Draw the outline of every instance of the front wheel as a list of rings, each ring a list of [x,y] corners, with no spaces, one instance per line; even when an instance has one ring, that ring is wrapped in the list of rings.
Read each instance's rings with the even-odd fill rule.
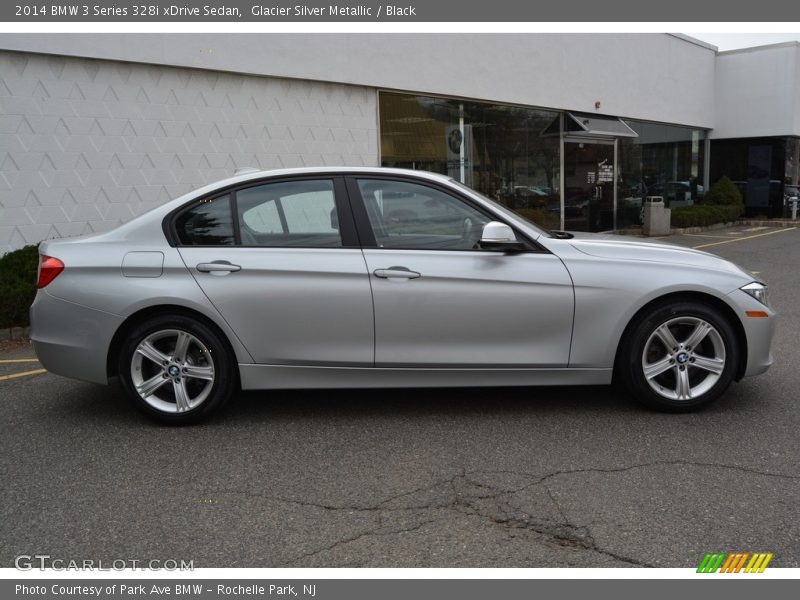
[[[184,424],[196,422],[208,417],[225,403],[236,389],[235,362],[219,334],[203,323],[187,317],[163,315],[149,320],[134,328],[123,345],[118,369],[123,387],[135,407],[160,422],[171,424]]]
[[[729,386],[734,377],[740,351],[735,333],[727,319],[711,306],[693,302],[675,302],[655,308],[638,320],[623,341],[617,367],[622,382],[638,400],[655,409],[671,412],[684,412],[702,407],[717,399]]]

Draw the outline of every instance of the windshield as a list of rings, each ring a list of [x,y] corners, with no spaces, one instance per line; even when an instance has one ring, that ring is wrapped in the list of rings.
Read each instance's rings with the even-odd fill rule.
[[[509,209],[496,201],[491,199],[477,191],[456,180],[451,178],[450,181],[460,188],[468,192],[472,195],[476,195],[486,202],[491,204],[493,208],[514,219],[521,220],[530,226],[538,233],[547,237],[553,237],[552,233],[524,216]]]

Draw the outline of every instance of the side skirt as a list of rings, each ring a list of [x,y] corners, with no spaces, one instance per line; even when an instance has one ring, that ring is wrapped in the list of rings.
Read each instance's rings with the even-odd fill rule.
[[[580,368],[522,369],[459,369],[433,368],[427,369],[397,368],[318,367],[308,366],[239,364],[242,390],[271,389],[364,388],[461,387],[596,385],[606,385],[611,383],[613,370],[609,368],[590,369]]]

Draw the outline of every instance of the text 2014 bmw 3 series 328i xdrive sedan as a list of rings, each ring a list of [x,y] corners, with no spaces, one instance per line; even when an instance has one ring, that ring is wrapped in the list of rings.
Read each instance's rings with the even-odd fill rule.
[[[682,411],[704,406],[721,395],[733,380],[762,373],[770,366],[775,315],[768,303],[766,285],[752,274],[719,257],[679,247],[618,237],[545,231],[481,195],[442,175],[381,168],[318,168],[249,173],[209,185],[159,207],[107,233],[41,243],[38,295],[31,309],[32,338],[41,363],[53,373],[102,384],[117,375],[134,405],[154,418],[173,423],[197,421],[216,411],[239,389],[569,385],[622,383],[641,402],[661,410]]]

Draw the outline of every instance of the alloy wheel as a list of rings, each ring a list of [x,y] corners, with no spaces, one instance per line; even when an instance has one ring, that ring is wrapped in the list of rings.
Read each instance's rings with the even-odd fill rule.
[[[651,389],[664,398],[681,401],[688,401],[698,397],[709,391],[720,380],[726,365],[726,350],[724,341],[718,330],[710,323],[702,318],[691,316],[682,316],[665,321],[653,331],[645,343],[641,361],[644,377]]]
[[[176,329],[165,329],[149,334],[138,344],[131,358],[131,380],[136,391],[147,404],[159,411],[166,413],[184,413],[198,407],[209,397],[215,381],[214,361],[209,350],[201,340],[188,332]]]

